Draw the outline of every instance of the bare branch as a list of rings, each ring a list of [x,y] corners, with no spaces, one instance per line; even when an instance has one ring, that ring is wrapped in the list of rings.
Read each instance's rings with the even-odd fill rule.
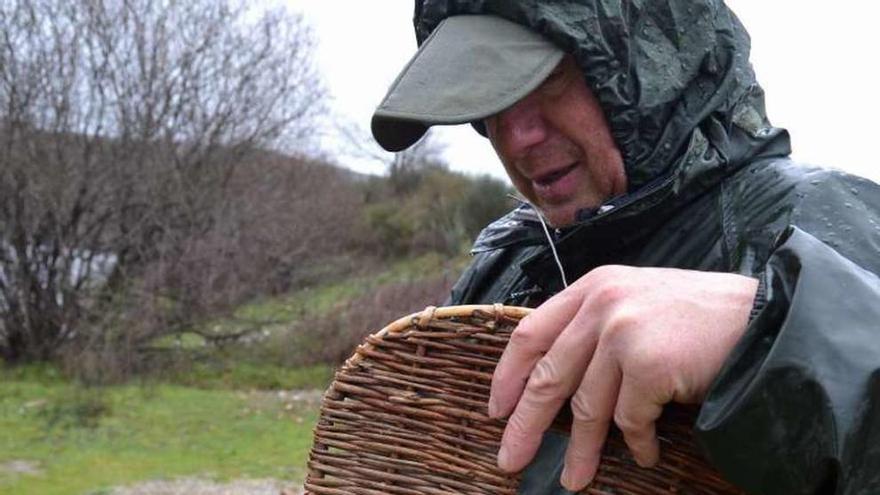
[[[312,35],[301,17],[279,10],[252,12],[244,0],[69,2],[62,0],[16,0],[0,3],[0,356],[6,360],[49,359],[58,347],[91,331],[115,333],[119,297],[144,302],[203,283],[176,279],[188,262],[199,257],[230,253],[222,244],[240,223],[230,223],[224,215],[241,206],[235,195],[242,187],[236,180],[243,165],[263,161],[264,149],[295,149],[304,144],[314,119],[321,115],[324,91],[314,67]],[[155,328],[131,338],[137,340],[165,330]],[[201,251],[216,242],[216,250]]]

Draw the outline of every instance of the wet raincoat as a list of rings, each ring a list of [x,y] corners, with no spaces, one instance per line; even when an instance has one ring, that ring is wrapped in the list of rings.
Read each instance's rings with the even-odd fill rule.
[[[597,209],[581,212],[577,225],[556,233],[557,247],[569,281],[604,263],[668,267],[741,273],[762,280],[748,331],[734,350],[703,403],[695,429],[710,460],[728,479],[752,494],[880,493],[880,278],[880,188],[869,181],[837,172],[792,163],[787,131],[771,126],[764,112],[763,93],[748,61],[749,37],[739,22],[720,0],[416,0],[416,34],[421,43],[444,17],[461,14],[494,14],[532,28],[574,56],[603,107],[625,162],[630,191]],[[501,303],[534,306],[562,289],[560,276],[534,212],[523,206],[486,228],[475,243],[473,262],[453,289],[449,303]],[[523,494],[565,493],[558,484],[566,438],[548,434],[537,458],[524,474]]]

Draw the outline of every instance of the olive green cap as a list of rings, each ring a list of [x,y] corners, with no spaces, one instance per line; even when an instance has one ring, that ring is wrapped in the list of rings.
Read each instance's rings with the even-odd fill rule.
[[[431,125],[469,123],[495,114],[514,104],[542,83],[563,57],[564,53],[540,35],[516,23],[492,15],[461,15],[447,18],[436,28],[399,75],[374,113],[371,125],[373,137],[387,151],[400,151],[417,142]]]

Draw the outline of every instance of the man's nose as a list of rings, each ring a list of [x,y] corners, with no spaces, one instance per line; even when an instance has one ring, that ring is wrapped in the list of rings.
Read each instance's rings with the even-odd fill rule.
[[[546,139],[547,133],[547,127],[541,111],[539,102],[530,95],[496,115],[496,137],[507,153],[516,154],[522,152]]]

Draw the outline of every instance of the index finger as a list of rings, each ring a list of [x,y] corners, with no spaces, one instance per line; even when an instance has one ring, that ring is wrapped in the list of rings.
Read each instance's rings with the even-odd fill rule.
[[[549,350],[563,330],[576,315],[583,300],[563,291],[548,300],[520,321],[513,333],[495,369],[492,381],[489,402],[489,417],[502,418],[507,416],[512,412],[524,389],[527,381],[535,365]]]
[[[514,472],[523,468],[534,456],[540,444],[543,433],[549,428],[561,407],[574,392],[581,381],[588,366],[595,347],[595,338],[590,319],[583,313],[579,313],[565,328],[546,355],[539,360],[528,381],[505,428],[499,453],[499,467],[508,472]]]

